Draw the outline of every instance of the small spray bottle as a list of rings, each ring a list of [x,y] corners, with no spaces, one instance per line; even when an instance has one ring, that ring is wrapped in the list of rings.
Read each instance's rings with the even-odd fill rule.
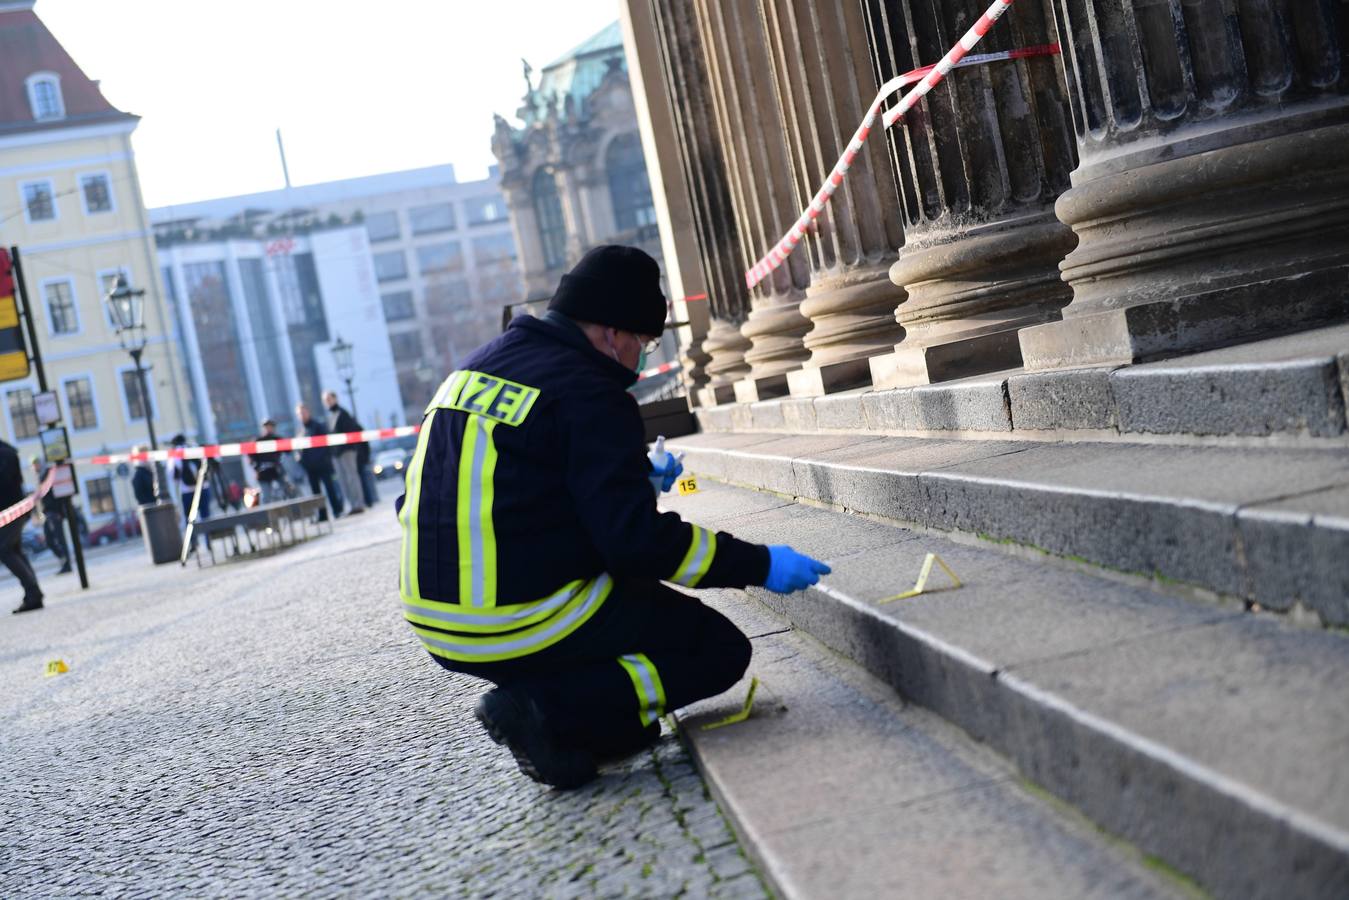
[[[672,456],[665,448],[665,439],[664,435],[658,435],[653,447],[647,455],[652,467],[649,479],[657,496],[661,494],[663,485],[664,473],[672,461]]]

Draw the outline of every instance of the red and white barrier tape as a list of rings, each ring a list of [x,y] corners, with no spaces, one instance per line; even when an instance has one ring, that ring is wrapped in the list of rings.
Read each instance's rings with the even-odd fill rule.
[[[42,499],[50,490],[54,482],[57,467],[53,466],[48,470],[47,474],[33,494],[29,495],[22,500],[0,512],[0,527],[10,524],[33,510],[38,500]]]
[[[918,82],[895,107],[885,112],[882,118],[883,129],[890,127],[940,82],[953,68],[998,60],[1059,53],[1058,45],[1048,45],[971,57],[966,56],[1015,0],[994,0],[987,10],[938,63],[918,69],[890,80],[882,86],[863,121],[829,176],[796,222],[777,244],[745,274],[747,287],[751,289],[782,264],[802,239],[841,183],[863,145],[885,100],[897,90]]]
[[[669,362],[641,371],[638,375],[639,381],[682,368],[682,365],[678,362]]]
[[[153,451],[92,456],[78,461],[92,464],[107,465],[125,462],[152,461],[165,461],[173,459],[193,459],[230,457],[263,453],[291,451],[359,443],[417,434],[420,430],[420,424],[388,428],[329,434],[310,437],[283,438],[195,447],[170,448]]]

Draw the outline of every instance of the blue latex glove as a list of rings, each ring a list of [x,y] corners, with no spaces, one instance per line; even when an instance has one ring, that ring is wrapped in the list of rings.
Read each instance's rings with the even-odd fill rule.
[[[681,461],[672,454],[668,458],[666,467],[662,470],[658,470],[662,477],[661,488],[662,492],[669,492],[677,480],[684,470]]]
[[[799,553],[785,545],[769,546],[770,558],[770,569],[764,586],[771,591],[784,594],[803,589],[818,582],[820,576],[831,572],[830,567],[824,563]]]

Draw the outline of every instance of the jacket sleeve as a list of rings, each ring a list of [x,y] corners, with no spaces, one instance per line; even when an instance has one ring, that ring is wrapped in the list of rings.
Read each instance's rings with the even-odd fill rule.
[[[690,587],[739,587],[762,584],[768,575],[769,557],[766,547],[738,540],[727,532],[716,532],[684,522],[675,512],[658,512],[651,482],[641,419],[636,402],[626,393],[604,391],[562,404],[556,409],[564,445],[565,478],[582,522],[605,562],[607,571],[616,576],[650,577]]]

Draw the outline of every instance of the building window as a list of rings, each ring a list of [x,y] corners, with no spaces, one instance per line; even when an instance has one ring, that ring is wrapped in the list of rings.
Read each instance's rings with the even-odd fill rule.
[[[555,179],[548,170],[540,168],[534,176],[532,183],[532,193],[545,266],[550,269],[564,265],[566,258],[566,227]]]
[[[87,478],[84,485],[88,510],[91,515],[110,514],[115,513],[116,509],[112,491],[111,480],[109,476]]]
[[[145,404],[143,400],[137,375],[134,369],[120,371],[121,386],[130,421],[142,421],[146,418],[145,411]],[[151,410],[155,407],[152,395],[148,400]],[[146,390],[147,394],[151,391],[151,387],[147,376]]]
[[[7,401],[11,422],[16,440],[20,440],[36,438],[40,431],[40,424],[37,418],[34,405],[34,395],[31,389],[25,388],[20,388],[7,391]]]
[[[71,427],[77,430],[91,429],[99,427],[93,396],[92,384],[89,377],[81,377],[64,382],[68,415]]]
[[[92,214],[110,212],[113,208],[109,179],[106,174],[81,175],[80,184],[86,214]]]
[[[386,321],[391,322],[414,318],[416,314],[413,299],[412,291],[398,291],[382,295],[382,302]]]
[[[425,302],[428,315],[435,317],[452,315],[457,308],[470,303],[470,294],[467,282],[461,278],[449,278],[425,286]]]
[[[465,207],[467,212],[468,224],[472,226],[506,221],[508,216],[504,200],[499,197],[483,197],[465,201]]]
[[[460,271],[463,267],[462,253],[460,244],[456,242],[447,242],[418,247],[416,251],[418,262],[419,270],[423,275],[433,273],[453,271]]]
[[[56,219],[56,210],[54,189],[51,180],[24,183],[22,187],[22,193],[28,222],[48,221]]]
[[[412,235],[418,235],[453,230],[455,226],[455,218],[453,205],[446,203],[442,203],[410,208],[409,213]]]
[[[501,233],[473,238],[472,245],[475,262],[481,265],[488,265],[504,261],[516,259],[516,249],[512,235],[508,233]]]
[[[657,221],[644,158],[637,134],[625,134],[613,140],[606,151],[605,164],[616,228],[621,231],[654,225]]]
[[[402,233],[397,211],[374,212],[364,216],[364,223],[369,239],[372,243],[377,242],[398,239]]]
[[[72,282],[67,279],[44,283],[42,289],[52,335],[61,335],[79,333],[79,321],[75,301]]]
[[[377,280],[381,282],[406,278],[408,273],[405,254],[399,250],[375,254],[373,258]]]
[[[28,96],[34,120],[39,121],[57,120],[66,117],[60,85],[59,76],[51,73],[36,73],[27,79]]]
[[[396,364],[404,365],[413,362],[420,361],[422,357],[422,346],[420,332],[410,332],[390,335],[390,342],[392,354]]]

